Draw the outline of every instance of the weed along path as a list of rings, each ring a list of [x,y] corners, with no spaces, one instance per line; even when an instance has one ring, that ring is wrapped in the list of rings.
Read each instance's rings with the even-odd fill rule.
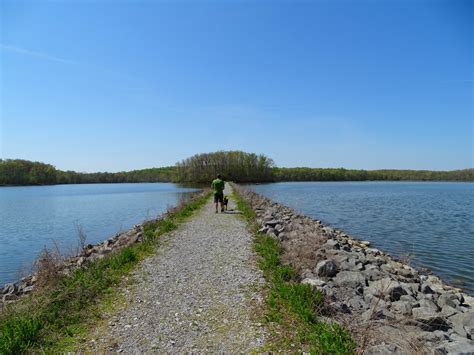
[[[125,306],[108,316],[106,320],[92,332],[92,337],[84,346],[84,350],[105,352],[116,351],[127,353],[148,351],[167,352],[247,352],[260,349],[265,340],[265,331],[255,316],[257,310],[262,307],[264,278],[257,266],[253,252],[252,236],[245,221],[236,214],[228,213],[215,214],[213,201],[209,201],[206,205],[178,229],[163,238],[155,254],[143,261],[131,275],[132,283],[118,292],[125,301]],[[235,209],[235,201],[229,200],[229,209]],[[232,191],[228,185],[224,194],[231,195]]]

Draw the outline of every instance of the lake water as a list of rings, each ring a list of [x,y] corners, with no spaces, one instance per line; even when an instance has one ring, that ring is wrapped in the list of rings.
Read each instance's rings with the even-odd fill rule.
[[[474,183],[390,182],[291,182],[249,186],[254,190],[276,201],[286,205],[306,215],[320,220],[333,227],[343,230],[347,233],[358,238],[371,241],[373,246],[396,256],[408,256],[415,266],[427,267],[446,281],[462,287],[469,293],[474,294]]]
[[[71,250],[78,244],[78,226],[82,227],[87,237],[86,243],[93,244],[109,238],[120,231],[124,231],[136,224],[165,212],[168,206],[174,206],[196,189],[183,188],[171,183],[143,183],[141,184],[91,184],[17,187],[0,187],[0,285],[18,279],[20,273],[29,270],[33,261],[44,247],[52,247],[56,242],[63,251]]]

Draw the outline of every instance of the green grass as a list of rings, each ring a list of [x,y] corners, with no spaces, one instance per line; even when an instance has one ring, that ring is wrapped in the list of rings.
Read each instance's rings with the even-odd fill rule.
[[[144,224],[144,241],[120,250],[103,259],[93,262],[83,269],[77,269],[70,276],[59,279],[52,288],[34,293],[34,297],[26,297],[19,302],[10,306],[0,317],[0,354],[14,354],[39,351],[56,352],[64,351],[60,344],[74,345],[74,338],[88,331],[86,325],[100,318],[100,303],[114,295],[115,288],[128,273],[144,258],[155,250],[160,235],[167,233],[175,229],[209,200],[210,192],[194,199],[178,209],[170,213],[165,219]]]
[[[350,354],[355,352],[355,343],[348,331],[338,324],[327,324],[319,320],[319,314],[324,305],[323,297],[318,290],[309,285],[299,283],[297,279],[297,272],[290,266],[281,264],[280,260],[282,251],[279,242],[264,234],[258,233],[258,227],[255,212],[250,208],[249,204],[240,197],[235,191],[233,197],[255,236],[254,241],[255,250],[259,256],[258,263],[269,285],[266,297],[265,319],[268,327],[273,336],[267,350],[292,350],[296,347],[303,350],[319,354]]]

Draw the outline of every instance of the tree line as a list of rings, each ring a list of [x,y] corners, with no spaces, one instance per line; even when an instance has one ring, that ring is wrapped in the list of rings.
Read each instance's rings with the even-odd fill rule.
[[[299,168],[273,168],[274,177],[274,181],[280,182],[289,181],[461,181],[474,182],[474,169],[469,169],[449,171],[408,170],[356,170],[340,168],[308,168],[303,167]]]
[[[171,182],[209,183],[219,172],[226,180],[245,183],[258,182],[311,181],[405,181],[463,181],[474,182],[474,169],[447,171],[410,170],[358,170],[339,168],[287,168],[275,167],[273,160],[264,155],[237,151],[221,151],[212,153],[197,154],[170,167],[153,168],[113,173],[106,172],[86,173],[59,170],[52,165],[43,163],[17,159],[0,159],[0,185],[37,185],[60,184],[103,183]]]
[[[125,183],[148,182],[168,182],[176,180],[176,167],[171,167],[154,168],[112,173],[107,172],[85,173],[70,171],[62,171],[49,164],[17,159],[0,159],[0,185],[39,185],[62,184],[101,183]]]
[[[219,152],[197,154],[182,161],[176,164],[177,170],[177,181],[182,182],[208,182],[215,178],[217,174],[222,174],[224,179],[239,182],[264,182],[273,181],[273,172],[274,164],[273,160],[262,154],[258,155],[253,153],[248,153],[240,151],[217,151]]]

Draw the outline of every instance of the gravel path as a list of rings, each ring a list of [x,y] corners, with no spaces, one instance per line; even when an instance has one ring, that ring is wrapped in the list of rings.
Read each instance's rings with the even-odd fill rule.
[[[265,331],[252,314],[258,313],[262,300],[261,291],[264,282],[262,274],[256,266],[252,249],[252,238],[246,227],[246,223],[238,215],[230,213],[215,214],[213,202],[209,201],[199,212],[177,230],[164,238],[155,255],[145,260],[133,274],[134,285],[122,291],[127,301],[127,306],[110,317],[103,326],[95,331],[94,339],[86,346],[93,351],[116,351],[128,353],[148,351],[165,352],[246,352],[259,349],[265,339]],[[229,203],[229,209],[236,209],[232,199]],[[226,187],[225,194],[231,195],[230,187]]]

